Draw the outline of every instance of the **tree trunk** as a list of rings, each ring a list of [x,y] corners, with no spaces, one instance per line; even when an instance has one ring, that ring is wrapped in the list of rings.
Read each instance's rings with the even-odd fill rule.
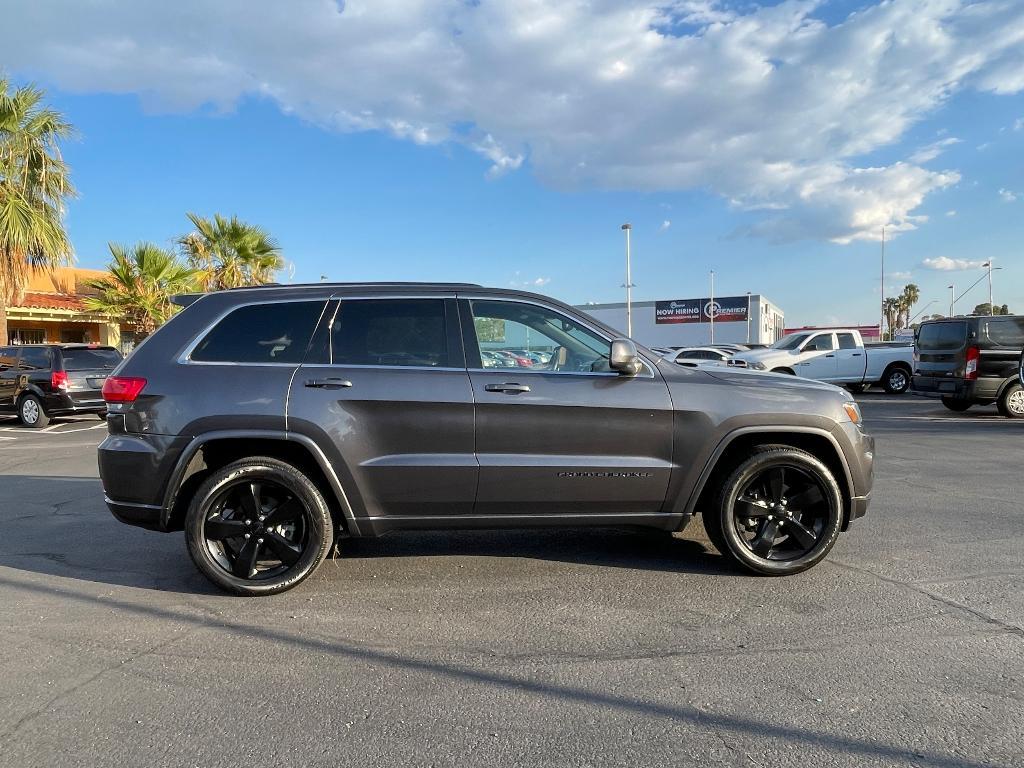
[[[8,335],[7,310],[7,303],[6,298],[0,291],[0,345],[5,345],[9,342]]]

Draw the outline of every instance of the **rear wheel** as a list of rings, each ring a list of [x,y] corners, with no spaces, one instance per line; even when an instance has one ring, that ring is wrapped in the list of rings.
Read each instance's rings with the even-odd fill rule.
[[[29,428],[43,428],[47,426],[50,420],[48,416],[45,412],[41,402],[34,394],[27,394],[21,398],[19,402],[18,413],[19,419],[22,425]]]
[[[767,446],[758,449],[734,470],[724,484],[715,507],[703,513],[704,524],[709,537],[722,554],[750,571],[765,575],[789,575],[808,569],[823,559],[833,547],[842,525],[842,502],[840,489],[832,473],[820,460],[801,450],[785,446]]]
[[[944,396],[941,399],[942,404],[948,409],[955,412],[963,412],[970,408],[973,403],[968,400],[958,399]]]
[[[892,394],[902,394],[909,388],[911,379],[910,372],[901,365],[891,366],[886,370],[883,376],[882,383],[887,393]]]
[[[1015,382],[1005,388],[997,403],[1000,413],[1005,416],[1011,418],[1024,418],[1024,389],[1021,384]]]
[[[214,472],[197,490],[186,515],[185,530],[189,554],[201,572],[221,588],[243,595],[275,594],[296,586],[316,569],[330,550],[333,534],[330,511],[321,493],[305,474],[293,466],[273,458],[257,457],[238,461]]]

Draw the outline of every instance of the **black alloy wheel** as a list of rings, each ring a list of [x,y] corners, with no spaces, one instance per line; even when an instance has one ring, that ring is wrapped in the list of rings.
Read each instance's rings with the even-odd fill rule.
[[[759,446],[735,468],[723,485],[717,505],[703,512],[704,524],[709,537],[722,554],[750,571],[766,575],[788,575],[810,568],[826,556],[836,541],[842,525],[843,507],[840,489],[830,469],[816,457],[802,450],[783,445]]]
[[[186,536],[189,552],[198,568],[217,585],[240,594],[251,595],[276,593],[291,588],[307,577],[326,556],[333,539],[330,511],[318,489],[299,469],[275,459],[255,458],[237,462],[213,473],[197,490],[186,518]]]

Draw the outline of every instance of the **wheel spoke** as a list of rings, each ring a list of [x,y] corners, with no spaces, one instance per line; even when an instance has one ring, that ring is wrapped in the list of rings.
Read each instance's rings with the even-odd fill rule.
[[[234,520],[226,519],[222,516],[218,514],[206,520],[204,530],[205,537],[209,540],[219,541],[243,535],[246,531],[246,525],[240,520]]]
[[[815,485],[810,485],[787,501],[789,510],[795,512],[804,510],[822,500],[823,496],[820,489]]]
[[[770,495],[771,500],[775,503],[780,503],[784,497],[785,492],[787,488],[785,481],[785,468],[780,467],[772,473],[769,481]]]
[[[251,519],[257,518],[261,513],[261,488],[259,483],[249,482],[241,485],[238,490],[238,497],[240,505],[245,515]]]
[[[763,558],[767,558],[771,551],[778,533],[778,521],[774,520],[770,520],[765,522],[758,534],[750,543],[753,552],[757,555]]]
[[[264,533],[266,546],[286,565],[290,566],[296,564],[302,553],[302,548],[289,542],[277,533],[272,531],[265,531]]]
[[[785,528],[787,532],[793,536],[806,551],[812,548],[817,541],[817,537],[812,530],[801,522],[795,519],[787,519]]]
[[[232,571],[236,577],[246,579],[250,579],[255,575],[258,556],[260,545],[255,537],[251,537],[245,543],[234,559]]]
[[[767,516],[770,512],[766,505],[750,500],[741,498],[736,501],[735,511],[737,516],[745,518],[762,518]]]
[[[291,497],[279,504],[267,514],[264,524],[267,528],[279,525],[283,523],[292,521],[301,515],[304,510],[303,505],[295,497]]]

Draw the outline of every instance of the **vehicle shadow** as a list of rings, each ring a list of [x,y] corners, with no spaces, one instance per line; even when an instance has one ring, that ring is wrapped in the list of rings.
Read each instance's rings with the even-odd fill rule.
[[[163,534],[126,526],[115,520],[103,504],[99,479],[24,475],[1,475],[4,497],[16,500],[0,505],[0,525],[5,533],[0,539],[0,566],[62,577],[116,585],[171,591],[220,594],[195,569],[187,555],[181,533]],[[662,531],[613,528],[582,528],[479,531],[436,531],[394,533],[379,539],[341,540],[335,556],[345,560],[428,557],[483,557],[531,559],[602,567],[713,575],[737,575],[721,556],[698,542]]]

